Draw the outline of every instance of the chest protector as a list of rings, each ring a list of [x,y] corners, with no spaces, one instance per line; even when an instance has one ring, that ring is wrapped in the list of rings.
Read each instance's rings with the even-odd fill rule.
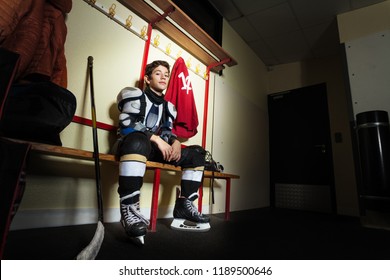
[[[139,88],[127,87],[120,92],[117,97],[118,108],[121,113],[119,117],[120,131],[120,135],[126,135],[134,131],[147,131],[154,134],[159,135],[168,143],[172,142],[176,137],[171,131],[173,127],[173,122],[177,114],[175,107],[171,102],[164,100],[164,96],[158,96],[148,88],[143,93]]]

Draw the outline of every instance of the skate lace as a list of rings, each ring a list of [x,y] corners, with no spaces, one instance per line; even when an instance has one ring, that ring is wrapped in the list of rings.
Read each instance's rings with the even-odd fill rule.
[[[146,225],[149,225],[150,224],[148,220],[139,212],[140,206],[139,207],[139,202],[138,202],[134,204],[121,204],[122,212],[123,214],[123,218],[127,223],[132,224],[143,221]]]
[[[188,200],[187,199],[187,203],[189,207],[191,215],[194,216],[200,216],[202,215],[197,209],[193,203],[192,201]]]

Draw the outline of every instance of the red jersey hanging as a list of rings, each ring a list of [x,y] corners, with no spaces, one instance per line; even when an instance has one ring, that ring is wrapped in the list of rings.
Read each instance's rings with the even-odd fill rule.
[[[177,116],[173,126],[173,133],[182,138],[189,138],[193,136],[197,133],[198,119],[197,111],[189,75],[188,70],[184,61],[180,56],[176,61],[172,69],[170,80],[165,95],[165,99],[175,105],[177,112]]]

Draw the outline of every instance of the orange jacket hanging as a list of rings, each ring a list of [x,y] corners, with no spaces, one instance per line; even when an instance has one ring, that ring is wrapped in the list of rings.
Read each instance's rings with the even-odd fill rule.
[[[20,55],[20,60],[15,79],[24,79],[26,76],[38,74],[49,78],[52,82],[65,88],[67,87],[67,72],[65,52],[64,46],[67,34],[67,27],[65,22],[66,14],[70,12],[72,8],[72,0],[0,0],[0,47]]]
[[[165,99],[173,103],[177,110],[177,116],[173,126],[172,132],[181,138],[190,138],[197,134],[198,118],[192,87],[189,76],[188,71],[183,58],[179,57],[176,61],[172,69],[171,76],[165,95]]]

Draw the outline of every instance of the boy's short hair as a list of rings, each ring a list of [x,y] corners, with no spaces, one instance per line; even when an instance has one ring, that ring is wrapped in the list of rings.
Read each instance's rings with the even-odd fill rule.
[[[150,77],[152,73],[155,68],[161,65],[167,68],[168,69],[168,73],[170,73],[170,66],[168,62],[161,60],[156,60],[146,65],[145,70],[145,75],[149,77]]]

